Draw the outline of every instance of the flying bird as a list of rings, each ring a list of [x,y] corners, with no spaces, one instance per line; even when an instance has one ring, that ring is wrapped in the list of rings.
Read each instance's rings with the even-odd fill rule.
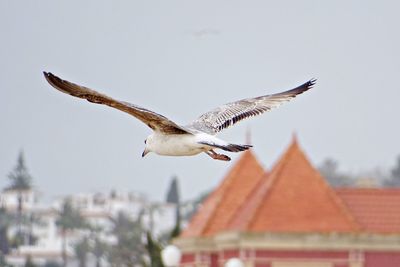
[[[317,80],[313,79],[291,90],[280,93],[244,99],[223,105],[203,114],[191,123],[185,126],[179,125],[162,115],[137,105],[122,101],[117,100],[93,90],[62,79],[49,72],[43,72],[48,83],[61,92],[77,97],[85,99],[93,103],[106,105],[127,113],[135,117],[144,123],[154,131],[145,139],[145,148],[142,154],[143,157],[150,152],[166,156],[192,156],[203,152],[215,160],[229,161],[231,158],[223,154],[219,154],[214,150],[218,149],[230,152],[239,152],[244,151],[252,147],[251,145],[233,144],[225,141],[216,137],[216,134],[244,119],[258,115],[268,111],[290,100],[300,94],[312,88]]]

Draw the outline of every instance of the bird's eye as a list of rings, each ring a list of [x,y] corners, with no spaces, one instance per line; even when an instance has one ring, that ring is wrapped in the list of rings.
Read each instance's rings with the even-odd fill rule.
[[[148,139],[144,140],[145,145],[147,141],[147,140]]]

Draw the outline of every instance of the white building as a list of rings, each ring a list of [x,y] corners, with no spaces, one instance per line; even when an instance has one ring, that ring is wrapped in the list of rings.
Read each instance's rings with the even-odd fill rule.
[[[176,205],[165,203],[156,203],[148,201],[144,196],[136,193],[114,193],[110,194],[96,193],[81,193],[67,197],[57,199],[51,206],[45,207],[41,207],[35,200],[35,195],[33,191],[28,191],[22,193],[22,213],[33,214],[36,218],[40,218],[40,223],[35,223],[30,227],[33,234],[37,239],[36,244],[32,246],[26,245],[12,251],[6,258],[8,262],[14,266],[23,266],[27,257],[30,256],[35,264],[41,265],[48,261],[62,262],[62,238],[61,233],[56,224],[59,213],[65,200],[69,199],[74,207],[78,209],[87,222],[99,229],[97,235],[104,242],[115,245],[116,237],[112,235],[113,221],[118,215],[121,211],[135,221],[141,215],[141,221],[144,227],[152,232],[155,237],[170,232],[175,225],[176,215]],[[75,230],[67,233],[67,254],[70,258],[68,266],[75,267],[77,262],[73,260],[74,254],[74,245],[84,237],[92,234],[87,230]],[[10,192],[6,192],[0,195],[0,203],[9,210],[16,210],[18,207],[18,192],[14,191]],[[10,229],[12,232],[16,229]]]
[[[37,202],[36,195],[35,191],[31,189],[22,190],[18,190],[8,189],[0,193],[0,207],[4,208],[8,211],[17,211],[19,206],[20,201],[21,203],[21,207],[23,211],[29,211],[34,207],[36,202]]]

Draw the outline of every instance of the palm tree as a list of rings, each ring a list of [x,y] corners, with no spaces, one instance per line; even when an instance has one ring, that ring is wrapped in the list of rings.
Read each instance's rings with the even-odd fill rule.
[[[61,228],[61,232],[63,241],[62,249],[63,267],[67,267],[67,232],[76,229],[81,229],[89,227],[81,216],[78,210],[73,207],[70,199],[66,199],[64,202],[58,218],[56,222],[57,226]]]

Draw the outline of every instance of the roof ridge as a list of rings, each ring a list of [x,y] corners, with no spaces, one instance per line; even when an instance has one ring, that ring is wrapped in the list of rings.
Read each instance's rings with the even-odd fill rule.
[[[314,170],[319,177],[320,175],[320,177],[323,182],[324,187],[328,190],[328,193],[330,197],[338,206],[341,212],[343,212],[345,216],[349,219],[352,224],[354,224],[355,229],[353,229],[358,231],[362,229],[361,225],[355,217],[351,212],[342,199],[338,196],[336,192],[328,183],[318,171],[311,165],[311,166]]]
[[[291,154],[293,153],[293,149],[295,145],[297,145],[296,139],[289,147],[285,154],[278,160],[274,168],[271,170],[268,181],[266,183],[266,187],[264,192],[263,195],[265,195],[267,191],[271,191],[275,184],[279,173],[281,173],[284,165],[285,166],[287,164],[288,160],[283,160],[290,158]],[[258,210],[260,210],[262,201],[258,201],[257,206],[254,210],[252,216],[249,218],[251,218],[246,225],[246,227],[248,227],[254,223],[255,218],[254,214],[257,214]],[[265,200],[267,198],[269,198],[270,194],[268,194],[263,198],[261,199]],[[275,173],[275,169],[277,169],[278,174],[276,174]]]
[[[228,227],[230,222],[236,213],[238,208],[242,202],[245,202],[253,188],[256,186],[261,178],[261,174],[265,172],[264,168],[260,162],[255,156],[253,152],[249,150],[243,153],[233,164],[223,177],[223,178],[207,198],[203,202],[201,209],[199,209],[191,220],[188,226],[182,233],[181,237],[196,236],[205,236],[212,235]]]
[[[321,179],[323,185],[325,189],[328,193],[328,195],[336,205],[339,209],[339,211],[343,213],[347,218],[353,226],[355,229],[353,230],[361,230],[361,225],[350,211],[342,199],[338,196],[336,192],[328,183],[320,173],[317,169],[315,169],[310,163],[310,166],[314,171]],[[306,155],[302,154],[306,157],[308,164],[309,162],[307,158]]]
[[[198,228],[202,228],[198,230],[196,235],[202,235],[205,231],[207,227],[206,223],[213,215],[218,206],[218,205],[221,201],[222,198],[217,196],[217,193],[222,185],[228,182],[223,179],[219,184],[206,198],[202,203],[202,205],[191,218],[188,225],[190,226],[193,223],[197,221],[197,217],[200,217],[201,211],[201,209],[207,207],[208,202],[210,202],[215,199],[213,198],[219,197],[215,200],[216,204],[212,206],[212,211],[208,214],[207,219],[203,220],[203,224]],[[183,236],[189,229],[189,227],[182,232]],[[227,172],[224,177],[227,177],[231,171],[231,170]]]
[[[263,180],[263,177],[267,175],[267,172],[264,167],[263,169],[263,173],[258,176],[262,176],[261,177],[254,187],[248,192],[247,197],[252,196],[252,193],[257,190],[259,185],[262,184]],[[246,203],[247,202],[243,201],[232,215],[227,224],[227,225],[229,229],[232,222],[236,217],[237,213],[238,215],[239,211],[241,211],[243,207]],[[255,160],[258,162],[257,158],[254,155]]]
[[[258,183],[258,185],[253,188],[249,194],[249,195],[253,197],[249,199],[247,203],[242,203],[235,213],[235,216],[233,216],[228,225],[230,229],[239,229],[237,230],[246,229],[252,223],[254,219],[254,215],[259,209],[261,205],[261,200],[265,200],[265,196],[266,192],[270,190],[276,179],[270,178],[277,168],[282,168],[283,163],[287,162],[287,160],[283,161],[283,159],[288,158],[292,150],[291,147],[296,144],[297,145],[296,139],[293,139],[292,143],[284,154],[278,159],[276,164],[272,170],[268,173],[262,174],[262,177]],[[255,207],[250,210],[244,210],[243,210],[245,206],[249,204],[249,201],[255,201]],[[242,217],[235,217],[242,213],[246,213],[246,211],[249,213],[243,215],[248,218],[250,218],[249,220],[245,220],[241,222]],[[260,196],[257,198],[255,197]],[[252,205],[249,206],[252,207]]]
[[[321,231],[358,231],[362,228],[357,220],[335,192],[327,183],[318,171],[313,166],[299,145],[295,138],[273,168],[268,177],[268,181],[263,180],[266,184],[261,190],[261,197],[250,204],[256,205],[250,214],[248,222],[244,222],[245,226],[243,230],[258,231],[268,230],[277,231],[296,229],[296,231],[306,231],[315,227]],[[296,215],[296,207],[303,209],[307,209],[308,216],[317,216],[318,212],[316,209],[321,208],[320,203],[330,210],[323,211],[320,223],[316,221],[308,225],[308,221],[313,219]],[[295,226],[288,222],[287,226],[282,227],[278,226],[273,226],[274,222],[278,222],[286,216],[299,220],[300,225]],[[306,194],[314,194],[315,191],[315,201],[323,201],[316,203],[307,203],[302,200],[299,202],[291,202]],[[275,206],[275,204],[282,205],[291,205],[289,206]],[[297,180],[302,177],[307,180]],[[277,220],[271,220],[273,215]],[[286,211],[285,207],[292,207]],[[311,189],[308,184],[303,183],[310,183]]]
[[[381,192],[392,193],[396,193],[400,192],[400,187],[371,187],[373,188],[369,187],[338,187],[334,189],[337,192],[341,192],[360,193],[372,193]]]
[[[240,226],[235,226],[238,217],[241,212],[242,214],[244,207],[249,203],[247,202],[242,202],[230,220],[228,224],[228,228],[231,229],[241,229],[247,227],[250,221],[246,221],[239,225]],[[249,198],[250,196],[250,202],[253,195],[254,197],[256,193],[263,188],[263,184],[266,182],[263,180],[268,179],[263,177],[268,176],[268,174],[266,171],[260,175],[261,177],[257,184],[254,187],[248,194]],[[253,214],[254,214],[254,210],[253,212],[249,211]],[[259,205],[258,203],[257,206]],[[251,215],[250,218],[252,217]]]

